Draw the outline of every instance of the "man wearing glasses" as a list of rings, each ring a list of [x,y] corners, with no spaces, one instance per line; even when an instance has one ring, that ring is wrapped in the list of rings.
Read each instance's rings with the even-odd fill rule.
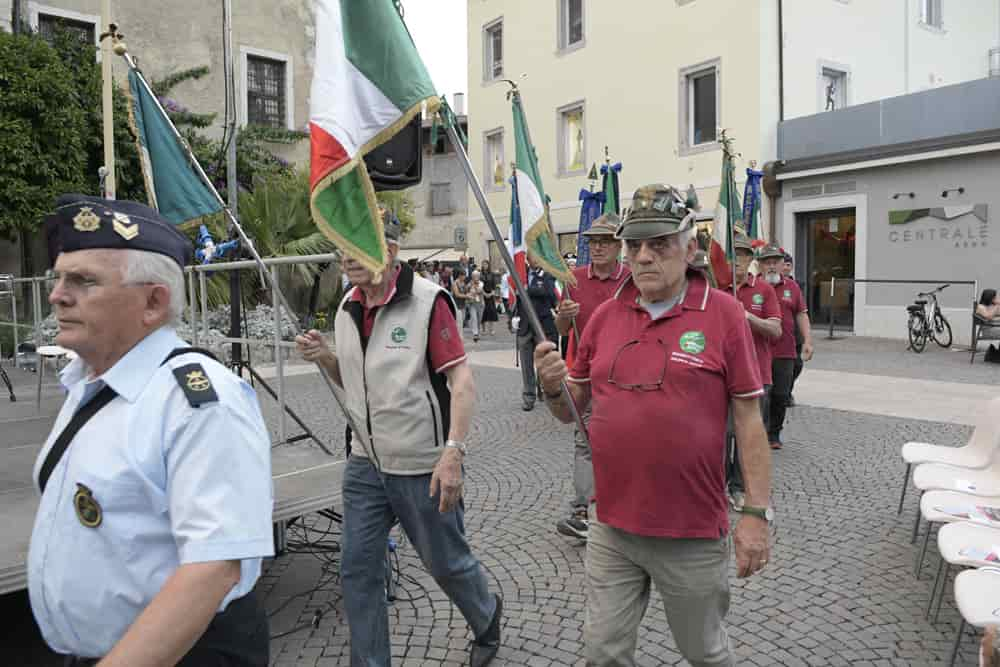
[[[557,307],[555,324],[561,336],[569,336],[572,331],[577,346],[591,316],[599,305],[613,297],[619,285],[630,270],[618,261],[622,242],[615,237],[620,221],[617,215],[610,213],[597,218],[589,229],[584,232],[590,250],[591,260],[589,265],[574,268],[577,286],[567,288],[567,294]],[[587,506],[593,494],[593,471],[589,443],[585,435],[574,430],[574,497],[571,501],[571,515],[557,524],[558,533],[582,539],[587,539]],[[584,414],[584,423],[589,419],[589,411]]]
[[[192,253],[188,239],[155,211],[138,203],[64,194],[45,223],[56,257],[50,301],[60,328],[55,342],[78,353],[59,378],[68,394],[48,439],[38,455],[33,475],[40,497],[28,555],[28,585],[32,610],[47,644],[65,657],[65,665],[268,665],[268,621],[253,592],[263,558],[273,555],[270,439],[253,389],[205,353],[188,347],[175,331],[185,304],[183,268]]]
[[[685,206],[685,196],[670,186],[652,185],[640,188],[616,237],[623,240],[632,274],[590,318],[570,374],[553,344],[542,342],[534,355],[550,411],[563,423],[573,419],[560,383],[568,379],[568,393],[579,409],[593,408],[589,426],[595,478],[595,504],[591,505],[586,561],[588,595],[585,634],[586,661],[589,666],[633,665],[638,630],[654,583],[662,596],[669,625],[681,654],[693,665],[734,665],[723,620],[729,608],[728,570],[730,546],[724,470],[727,414],[731,406],[746,486],[746,503],[733,535],[738,576],[747,577],[763,570],[769,558],[768,525],[774,514],[770,508],[770,454],[757,400],[764,393],[743,308],[732,296],[710,288],[701,272],[687,270],[697,248],[694,236],[694,213]]]

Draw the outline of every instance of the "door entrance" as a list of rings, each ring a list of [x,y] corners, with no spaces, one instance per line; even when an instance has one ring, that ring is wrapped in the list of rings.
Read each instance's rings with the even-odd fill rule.
[[[796,215],[797,233],[797,252],[795,274],[803,290],[810,313],[810,319],[815,324],[829,324],[832,309],[835,324],[853,328],[854,284],[841,280],[855,277],[856,214],[854,207],[829,211],[800,213]],[[831,297],[831,278],[835,278],[834,291]]]

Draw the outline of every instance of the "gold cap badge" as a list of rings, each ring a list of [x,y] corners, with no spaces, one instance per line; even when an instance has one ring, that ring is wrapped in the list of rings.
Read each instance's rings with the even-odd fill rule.
[[[91,207],[81,207],[80,211],[73,219],[74,229],[81,232],[93,232],[98,230],[100,226],[100,217],[96,215]]]
[[[130,240],[139,235],[139,227],[137,222],[133,224],[128,215],[116,211],[113,215],[113,230],[126,240]]]

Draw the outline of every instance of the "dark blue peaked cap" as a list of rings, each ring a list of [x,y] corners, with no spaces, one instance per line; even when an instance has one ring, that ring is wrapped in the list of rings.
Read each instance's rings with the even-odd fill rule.
[[[57,198],[54,212],[46,218],[45,225],[49,240],[51,258],[53,262],[58,253],[99,248],[144,250],[161,254],[173,259],[183,269],[191,257],[192,244],[184,234],[152,208],[136,202],[111,200],[79,194],[64,194]]]

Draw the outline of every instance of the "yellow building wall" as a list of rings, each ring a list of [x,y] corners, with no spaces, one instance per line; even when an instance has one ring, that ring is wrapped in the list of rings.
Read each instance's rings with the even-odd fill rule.
[[[680,5],[674,0],[631,0],[627,3],[585,1],[584,47],[563,54],[558,51],[558,2],[554,0],[487,0],[468,3],[470,159],[480,178],[484,180],[484,132],[503,126],[505,161],[509,165],[515,157],[510,103],[506,99],[507,83],[483,81],[483,26],[502,16],[503,20],[504,77],[518,81],[545,188],[552,201],[552,219],[557,233],[576,231],[579,217],[578,192],[589,185],[585,175],[558,176],[558,108],[582,100],[585,104],[586,164],[603,163],[605,145],[613,162],[622,162],[621,189],[624,206],[639,185],[663,181],[683,188],[695,184],[705,213],[715,209],[723,155],[719,147],[685,156],[679,150],[680,70],[704,62],[720,58],[720,124],[728,129],[743,157],[737,164],[739,184],[747,161],[758,158],[762,144],[759,94],[759,10],[757,2],[696,2]],[[469,251],[484,257],[487,233],[475,201],[470,198]],[[510,189],[488,193],[488,201],[505,234],[509,225]]]

